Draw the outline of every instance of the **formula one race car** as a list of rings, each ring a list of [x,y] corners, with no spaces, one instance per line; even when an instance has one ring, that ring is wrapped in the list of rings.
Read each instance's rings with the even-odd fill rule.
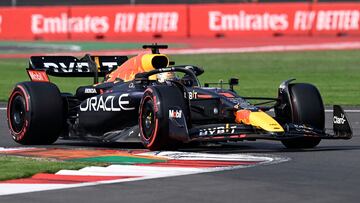
[[[81,59],[69,56],[34,56],[30,58],[28,73],[32,81],[17,83],[8,101],[7,115],[9,127],[14,140],[24,145],[51,144],[61,137],[65,139],[82,139],[109,142],[125,141],[131,137],[139,137],[145,147],[151,150],[175,149],[185,143],[222,142],[264,139],[281,141],[287,148],[312,148],[318,145],[321,139],[351,139],[352,131],[345,114],[340,106],[334,105],[333,133],[329,134],[325,129],[324,105],[318,89],[314,85],[303,83],[292,83],[293,80],[288,80],[280,84],[277,98],[240,97],[232,88],[239,83],[234,77],[228,81],[229,89],[209,87],[209,83],[202,86],[196,77],[205,72],[201,68],[191,65],[175,65],[165,54],[160,54],[159,50],[168,46],[155,45],[144,45],[143,48],[152,50],[151,54],[140,54],[129,59],[125,56],[93,56],[87,55]],[[49,81],[48,75],[71,77],[94,77],[94,85],[80,86],[74,94],[60,92],[57,86]],[[265,112],[271,109],[275,110],[275,117]],[[263,100],[259,103],[251,104],[249,100]],[[99,83],[98,77],[104,77],[104,81]]]

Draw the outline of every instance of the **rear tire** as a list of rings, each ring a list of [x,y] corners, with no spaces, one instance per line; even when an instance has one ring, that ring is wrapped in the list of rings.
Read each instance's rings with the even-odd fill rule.
[[[183,98],[183,93],[178,87],[174,86],[153,86],[145,90],[143,97],[140,104],[139,123],[141,141],[145,147],[151,150],[174,150],[178,148],[181,143],[180,142],[169,137],[169,107],[178,106],[186,116],[187,108],[185,100]]]
[[[301,83],[291,84],[289,86],[290,99],[291,98],[290,104],[292,108],[288,108],[287,112],[285,112],[286,116],[292,123],[297,124],[304,124],[319,129],[324,129],[325,125],[324,107],[321,96],[317,88],[311,84]],[[284,146],[291,149],[296,148],[313,148],[319,144],[321,140],[320,138],[300,138],[296,139],[283,140],[282,142]]]
[[[8,123],[13,140],[24,145],[30,145],[51,144],[55,142],[61,133],[64,121],[63,104],[60,92],[56,85],[51,83],[37,82],[23,82],[17,84],[9,98],[7,109],[7,117]]]

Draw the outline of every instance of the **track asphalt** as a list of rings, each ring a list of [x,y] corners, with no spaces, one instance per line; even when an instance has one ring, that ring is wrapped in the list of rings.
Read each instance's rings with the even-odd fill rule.
[[[233,170],[167,178],[101,185],[77,188],[20,194],[0,197],[0,202],[137,202],[257,202],[357,202],[360,197],[358,190],[360,183],[360,113],[348,113],[355,135],[350,141],[322,141],[317,148],[309,150],[287,150],[280,143],[268,141],[242,142],[235,144],[229,144],[222,147],[215,146],[196,149],[187,149],[187,151],[220,153],[254,153],[278,155],[291,158],[291,160],[285,163]],[[141,148],[141,144],[116,144],[106,145],[82,142],[74,142],[58,140],[54,145],[46,147],[104,147],[120,149],[136,149]],[[0,147],[17,147],[21,146],[12,141],[7,128],[6,117],[6,111],[0,109]],[[326,112],[327,122],[327,127],[331,126],[331,114]]]

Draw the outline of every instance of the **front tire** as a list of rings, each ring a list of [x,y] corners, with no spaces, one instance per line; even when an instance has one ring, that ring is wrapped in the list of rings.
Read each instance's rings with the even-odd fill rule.
[[[285,114],[287,119],[292,123],[297,124],[304,124],[319,129],[325,129],[325,122],[324,107],[321,96],[317,88],[311,84],[301,83],[294,84],[289,84],[290,102],[288,105],[292,107],[287,109],[287,111],[282,113],[283,115]],[[301,148],[314,148],[320,143],[321,139],[319,138],[308,138],[299,138],[295,139],[283,140],[282,143],[285,147],[292,149]]]
[[[30,145],[51,144],[56,141],[60,134],[64,123],[63,103],[60,92],[56,85],[51,83],[37,82],[23,82],[16,85],[8,100],[7,113],[7,118],[10,132],[14,141],[24,145]]]
[[[143,97],[140,104],[139,123],[141,141],[145,147],[153,151],[158,150],[174,150],[182,143],[169,137],[169,107],[173,107],[175,106],[182,110],[183,112],[187,112],[188,108],[185,101],[183,97],[183,93],[178,87],[174,86],[167,86],[156,86],[150,87],[145,90]],[[189,114],[185,113],[185,116]]]

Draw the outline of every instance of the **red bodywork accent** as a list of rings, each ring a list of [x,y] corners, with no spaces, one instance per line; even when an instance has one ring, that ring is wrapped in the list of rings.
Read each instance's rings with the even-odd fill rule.
[[[238,136],[241,138],[246,138],[248,136],[246,134],[242,134]]]
[[[31,80],[31,81],[38,82],[49,82],[49,79],[46,73],[46,71],[42,70],[27,70],[27,72]]]
[[[212,98],[212,96],[210,95],[199,94],[198,93],[197,98]]]
[[[107,76],[106,82],[113,82],[117,80],[117,79],[121,79],[125,81],[129,81],[134,79],[136,74],[139,73],[145,72],[145,71],[142,66],[142,58],[144,55],[145,54],[140,54],[136,56],[131,58],[121,65],[121,68],[119,67],[113,71],[109,74]]]
[[[250,116],[251,111],[249,110],[239,110],[235,112],[235,122],[238,123],[250,124],[249,116]]]
[[[221,92],[223,93],[219,93],[219,94],[224,96],[228,98],[234,98],[235,96],[233,94],[225,92]]]

